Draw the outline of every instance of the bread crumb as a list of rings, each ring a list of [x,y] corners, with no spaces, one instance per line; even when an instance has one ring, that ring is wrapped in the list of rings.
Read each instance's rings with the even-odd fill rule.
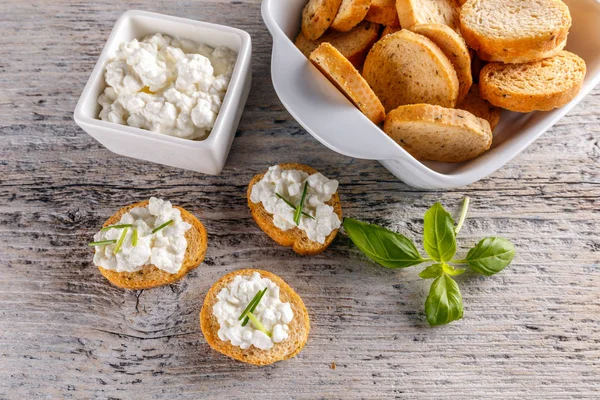
[[[330,366],[331,369],[334,370],[336,369],[336,363],[334,362],[332,362]]]

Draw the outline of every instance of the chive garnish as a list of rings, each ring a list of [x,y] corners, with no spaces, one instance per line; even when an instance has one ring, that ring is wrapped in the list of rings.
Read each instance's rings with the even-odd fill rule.
[[[153,230],[151,233],[153,234],[163,229],[172,224],[173,224],[174,221],[173,220],[169,220]]]
[[[118,241],[114,240],[104,240],[102,241],[92,242],[87,245],[91,247],[96,246],[103,246],[116,243]]]
[[[242,327],[246,326],[249,320],[248,315],[254,312],[256,309],[259,303],[266,292],[267,288],[263,290],[258,292],[246,308],[239,318],[239,320],[245,319],[244,320],[241,325]]]
[[[113,252],[114,255],[118,254],[120,251],[128,230],[127,226],[122,232],[120,237],[119,238],[116,246]]]
[[[251,313],[248,313],[247,316],[256,328],[270,337],[272,336],[272,333],[267,330],[266,329],[262,323]]]
[[[111,229],[119,229],[132,227],[132,224],[122,224],[118,225],[114,225],[105,227],[100,230],[102,231],[107,231]]]
[[[275,193],[276,196],[281,199],[288,205],[292,208],[296,209],[296,205],[295,207],[290,201],[286,199],[281,195],[279,193]],[[302,212],[302,215],[314,220],[316,218],[311,215],[305,212]]]
[[[298,226],[299,224],[302,213],[307,192],[308,182],[305,182],[301,199],[300,203],[296,208],[296,210],[294,216],[294,221]]]
[[[138,232],[137,228],[134,228],[132,234],[132,245],[134,248],[137,244],[138,240]]]

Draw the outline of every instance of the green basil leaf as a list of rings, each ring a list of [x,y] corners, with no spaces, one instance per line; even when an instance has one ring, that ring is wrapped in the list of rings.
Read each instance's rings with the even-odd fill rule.
[[[467,271],[464,269],[458,269],[454,267],[447,264],[442,264],[442,268],[445,273],[451,276],[457,276],[461,275]]]
[[[444,325],[463,317],[463,308],[462,297],[458,285],[448,274],[443,274],[435,279],[431,286],[429,295],[425,303],[425,309],[428,323],[432,326]]]
[[[423,279],[434,279],[440,276],[443,272],[443,268],[442,264],[434,264],[429,266],[419,273],[419,277]]]
[[[404,268],[419,264],[424,261],[412,241],[404,236],[379,226],[366,223],[350,218],[345,218],[343,224],[344,229],[352,241],[367,257],[385,267],[390,268]]]
[[[495,274],[501,271],[511,263],[515,254],[515,247],[511,242],[503,238],[495,237],[489,237],[482,240],[467,253],[466,261],[473,270],[483,275],[490,276]]]
[[[444,209],[442,205],[438,202],[427,211],[424,218],[424,247],[429,256],[436,261],[446,262],[451,261],[456,252],[456,240],[454,228],[454,222],[450,214]]]

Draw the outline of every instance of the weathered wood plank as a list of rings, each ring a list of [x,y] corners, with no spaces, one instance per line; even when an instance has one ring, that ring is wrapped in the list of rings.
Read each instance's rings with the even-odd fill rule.
[[[260,17],[260,0],[228,1],[49,1],[27,2],[7,0],[0,4],[0,277],[0,398],[367,398],[598,398],[600,385],[600,269],[600,88],[526,151],[493,176],[462,190],[423,192],[405,186],[375,162],[348,159],[327,150],[305,132],[285,111],[272,89],[269,73],[271,41]],[[72,123],[72,110],[115,20],[128,7],[229,24],[249,31],[254,39],[253,88],[223,175],[211,177],[120,157],[103,148]],[[460,236],[460,255],[484,235],[499,234],[516,243],[519,255],[510,269],[493,278],[465,275],[459,278],[465,302],[465,319],[448,327],[428,329],[422,309],[427,287],[417,276],[418,269],[394,272],[370,264],[342,235],[325,254],[310,258],[297,256],[271,242],[254,224],[246,208],[245,187],[252,175],[282,160],[308,163],[341,181],[341,197],[346,215],[371,220],[401,231],[420,242],[423,212],[438,199],[455,211],[465,193],[473,198],[472,214]],[[297,359],[264,368],[254,368],[226,359],[210,350],[199,331],[198,314],[204,295],[212,283],[227,271],[255,266],[277,272],[301,294],[313,318],[309,343]],[[168,198],[194,212],[205,223],[211,240],[205,263],[177,285],[140,292],[126,292],[108,285],[92,265],[87,242],[102,221],[124,204],[154,195]]]

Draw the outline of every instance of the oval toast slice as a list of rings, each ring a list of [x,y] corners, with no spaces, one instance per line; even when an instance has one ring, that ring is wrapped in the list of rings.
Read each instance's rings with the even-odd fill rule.
[[[354,104],[375,124],[380,124],[385,118],[385,109],[378,98],[368,84],[352,64],[334,47],[328,43],[322,43],[310,56],[310,61]]]
[[[517,1],[495,0],[469,0],[462,7],[460,13],[461,31],[469,46],[479,52],[481,58],[488,61],[511,62],[530,62],[553,55],[552,51],[564,45],[572,22],[569,8],[560,0],[521,0]]]
[[[247,199],[249,208],[253,218],[261,230],[277,243],[286,247],[292,247],[292,250],[298,254],[305,255],[312,255],[322,253],[333,241],[338,233],[338,229],[333,230],[327,237],[324,244],[316,242],[310,240],[304,231],[296,227],[285,232],[274,225],[273,216],[266,211],[262,203],[253,203],[251,200],[252,187],[264,177],[264,173],[254,176],[249,184],[247,192]],[[292,163],[287,164],[279,164],[282,169],[287,170],[301,170],[311,175],[319,171],[307,165]],[[341,221],[343,221],[341,204],[338,193],[335,193],[327,204],[332,207]]]
[[[388,26],[398,26],[400,25],[396,8],[395,0],[372,0],[370,8],[365,18],[368,21]]]
[[[339,31],[346,32],[350,30],[363,20],[370,8],[371,0],[342,0],[339,10],[332,23],[331,28]]]
[[[479,118],[487,120],[493,132],[500,120],[501,114],[501,109],[494,106],[486,100],[480,97],[479,88],[477,84],[473,84],[468,94],[456,107],[457,109],[461,109],[469,112]]]
[[[302,53],[308,58],[313,51],[323,42],[328,42],[342,53],[357,69],[361,69],[368,51],[379,38],[380,25],[366,21],[364,21],[346,33],[332,30],[328,31],[317,40],[309,40],[301,31],[296,39],[295,44]]]
[[[309,0],[302,13],[302,31],[308,39],[315,40],[322,36],[332,23],[340,7],[342,0]]]
[[[481,96],[495,106],[518,112],[526,113],[534,111],[547,111],[567,105],[580,92],[586,73],[586,66],[585,61],[576,55],[566,51],[562,51],[557,56],[525,64],[509,64],[491,63],[485,66],[481,72],[479,85]]]
[[[98,267],[103,276],[114,285],[121,288],[134,290],[147,289],[173,283],[181,279],[188,273],[198,267],[204,259],[207,248],[207,233],[202,223],[193,215],[181,207],[174,207],[180,210],[182,219],[193,226],[184,234],[187,241],[187,246],[183,263],[180,269],[175,275],[158,268],[152,264],[146,265],[140,270],[135,272],[119,272]],[[133,204],[122,208],[105,222],[103,227],[117,224],[125,213],[136,207],[145,207],[149,204],[149,200]]]
[[[298,354],[307,342],[310,329],[310,324],[308,312],[300,296],[280,277],[267,271],[252,269],[244,269],[229,273],[218,280],[209,290],[206,296],[200,312],[200,328],[208,344],[214,350],[239,361],[255,365],[266,365],[291,358]],[[222,289],[231,283],[237,275],[250,276],[257,271],[263,278],[267,278],[274,282],[280,289],[280,301],[290,303],[294,316],[292,320],[288,325],[289,329],[289,337],[282,342],[276,344],[269,350],[258,349],[253,346],[247,349],[242,349],[220,339],[218,333],[220,326],[218,320],[213,314],[213,307],[217,301],[217,296]]]
[[[471,67],[471,59],[469,51],[465,41],[458,33],[448,26],[443,24],[436,23],[434,24],[421,24],[415,25],[409,29],[428,38],[436,44],[448,58],[456,71],[459,83],[458,103],[467,95],[473,82]]]
[[[401,105],[424,103],[439,105],[451,108],[456,105],[459,89],[459,83],[456,72],[451,63],[438,46],[429,39],[413,32],[405,29],[386,36],[376,43],[368,54],[363,67],[363,76],[381,101],[387,113]]]
[[[427,104],[416,104],[397,108],[387,115],[383,131],[417,159],[455,163],[473,159],[489,149],[492,142],[492,132],[487,121],[476,117],[467,111],[440,107]]]
[[[460,23],[459,18],[460,8],[458,4],[455,0],[396,0],[396,6],[400,24],[403,28],[408,29],[415,25],[420,24],[440,23],[448,26],[457,31]]]

